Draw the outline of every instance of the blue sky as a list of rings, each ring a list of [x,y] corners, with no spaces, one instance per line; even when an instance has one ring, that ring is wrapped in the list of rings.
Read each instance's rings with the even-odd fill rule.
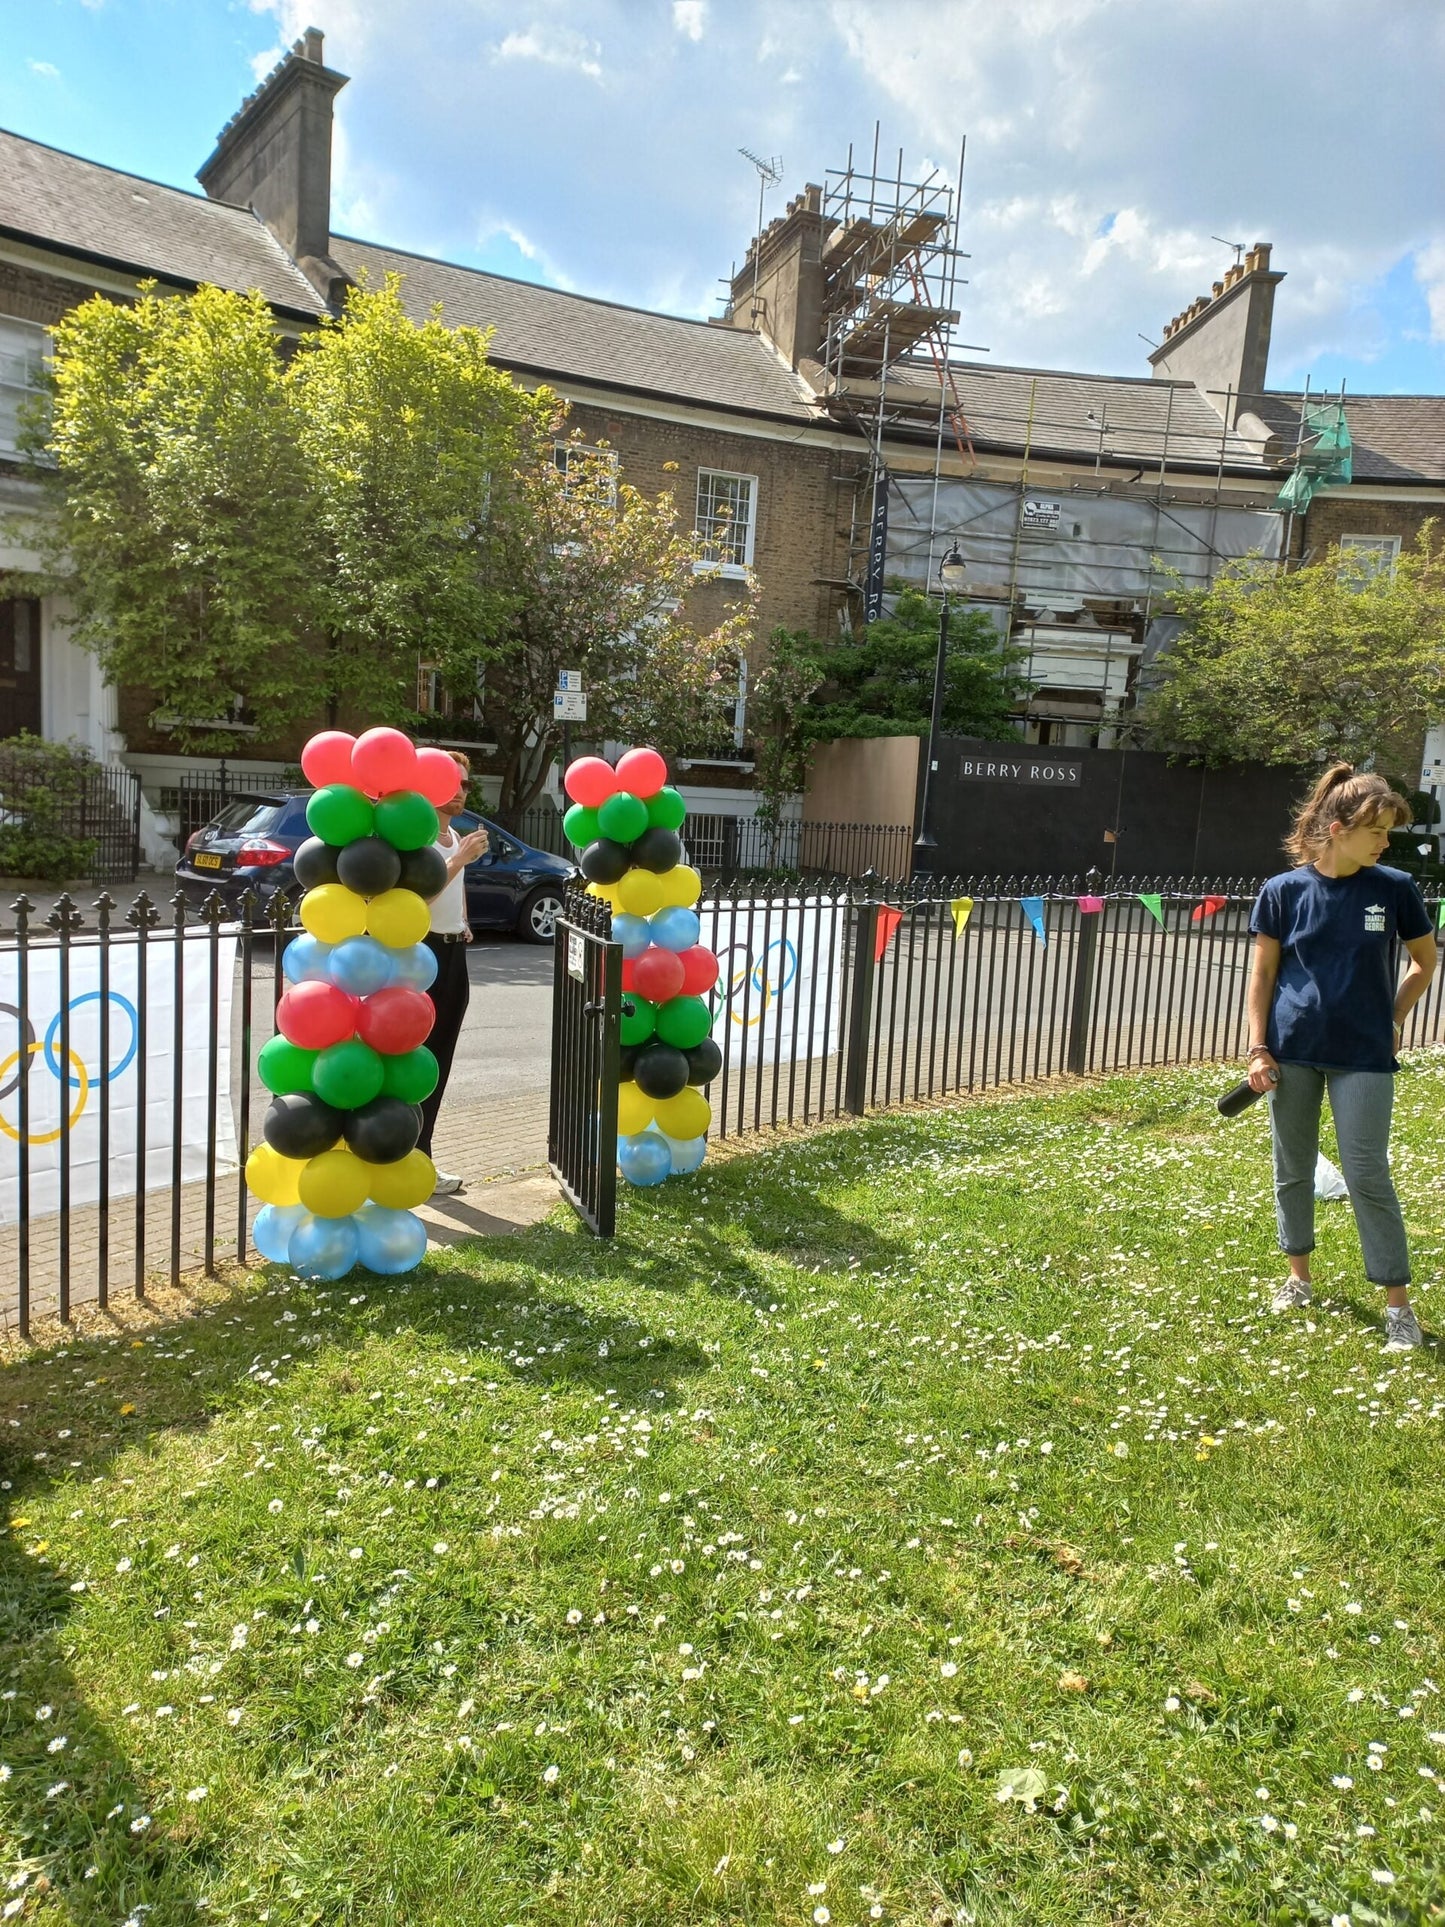
[[[1445,6],[1434,0],[926,0],[245,0],[0,0],[0,125],[110,164],[186,187],[243,95],[305,24],[327,32],[327,61],[353,77],[339,99],[334,199],[337,230],[637,305],[697,316],[716,312],[717,279],[743,257],[756,220],[757,178],[737,148],[783,157],[784,179],[767,212],[882,133],[882,147],[911,173],[956,171],[960,137],[968,135],[962,244],[971,254],[960,335],[1001,362],[1143,374],[1150,339],[1234,258],[1217,239],[1274,242],[1274,265],[1287,272],[1276,305],[1270,382],[1389,392],[1445,392]]]

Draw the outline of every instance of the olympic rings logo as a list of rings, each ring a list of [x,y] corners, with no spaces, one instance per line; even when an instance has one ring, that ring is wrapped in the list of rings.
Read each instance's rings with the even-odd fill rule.
[[[120,1077],[135,1059],[139,1045],[140,1021],[134,1004],[119,991],[86,991],[72,998],[67,1009],[72,1016],[85,1005],[105,1000],[115,1005],[127,1018],[130,1028],[129,1043],[116,1063],[91,1070],[73,1044],[67,1046],[63,1066],[57,1040],[62,1024],[62,1012],[55,1012],[42,1039],[37,1039],[30,1019],[15,1005],[0,1001],[0,1015],[13,1017],[26,1034],[24,1043],[0,1060],[0,1103],[13,1094],[27,1077],[37,1053],[62,1089],[77,1093],[66,1123],[44,1132],[30,1131],[24,1133],[0,1113],[0,1134],[14,1142],[37,1147],[57,1142],[66,1129],[73,1129],[85,1112],[91,1091]]]
[[[743,1029],[761,1025],[771,1005],[783,996],[795,980],[798,969],[798,950],[792,939],[780,937],[770,942],[756,959],[747,943],[735,944],[719,955],[720,971],[718,994],[733,1023]]]

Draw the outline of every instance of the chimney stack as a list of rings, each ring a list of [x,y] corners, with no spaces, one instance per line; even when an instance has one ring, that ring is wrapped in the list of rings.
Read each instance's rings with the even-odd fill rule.
[[[733,276],[725,325],[762,333],[793,368],[818,354],[822,335],[823,272],[821,262],[822,220],[822,188],[809,183],[750,245],[744,267]]]
[[[337,305],[348,277],[330,257],[331,153],[334,97],[347,83],[347,77],[324,66],[322,32],[313,26],[306,31],[221,131],[215,151],[196,176],[210,198],[250,207],[272,232],[330,306]]]
[[[1155,377],[1191,380],[1231,428],[1248,401],[1264,392],[1275,289],[1284,276],[1270,267],[1271,243],[1258,242],[1213,285],[1211,295],[1198,297],[1164,326],[1162,344],[1148,356]]]

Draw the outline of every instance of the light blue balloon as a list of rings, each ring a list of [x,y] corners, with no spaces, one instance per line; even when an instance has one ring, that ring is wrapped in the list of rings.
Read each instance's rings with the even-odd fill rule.
[[[258,1211],[252,1231],[252,1242],[257,1253],[269,1263],[284,1264],[289,1263],[289,1242],[293,1231],[308,1214],[302,1205],[283,1207],[267,1204]]]
[[[365,997],[391,984],[393,972],[393,953],[373,937],[363,935],[345,940],[333,949],[330,960],[330,981],[349,995]]]
[[[414,1269],[425,1255],[427,1243],[426,1226],[411,1210],[398,1210],[367,1204],[356,1215],[359,1261],[366,1269],[381,1275],[397,1275]]]
[[[425,992],[429,990],[439,972],[436,954],[424,943],[418,943],[410,948],[391,951],[393,985]]]
[[[700,920],[694,909],[678,906],[669,906],[656,913],[650,921],[652,942],[661,948],[676,952],[684,951],[698,944],[701,932]]]
[[[290,1235],[287,1260],[295,1272],[304,1279],[330,1281],[341,1278],[356,1265],[358,1253],[358,1235],[354,1217],[321,1218],[304,1213]]]
[[[618,1138],[617,1162],[620,1173],[628,1183],[641,1188],[654,1186],[663,1182],[671,1172],[671,1158],[666,1138],[655,1130]]]
[[[652,938],[648,920],[625,912],[615,912],[612,919],[612,939],[622,944],[625,959],[634,960],[641,956],[650,945]]]
[[[703,1162],[706,1154],[707,1140],[705,1135],[686,1140],[664,1137],[669,1150],[671,1175],[685,1175],[697,1170]]]
[[[320,942],[314,935],[306,933],[290,941],[283,954],[282,965],[284,976],[294,985],[304,981],[329,981],[329,962],[334,946]]]

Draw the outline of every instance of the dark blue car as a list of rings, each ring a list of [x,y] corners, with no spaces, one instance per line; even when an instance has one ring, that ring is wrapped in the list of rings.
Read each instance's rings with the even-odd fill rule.
[[[231,914],[238,914],[241,898],[248,889],[256,892],[258,919],[277,891],[298,894],[293,865],[294,852],[310,835],[304,818],[310,791],[237,796],[214,820],[190,838],[174,875],[191,904],[198,908],[214,890]],[[534,943],[551,943],[567,879],[575,873],[571,861],[523,843],[513,833],[470,811],[453,818],[453,827],[460,836],[485,826],[491,839],[488,852],[466,868],[467,916],[473,930],[506,930]]]

